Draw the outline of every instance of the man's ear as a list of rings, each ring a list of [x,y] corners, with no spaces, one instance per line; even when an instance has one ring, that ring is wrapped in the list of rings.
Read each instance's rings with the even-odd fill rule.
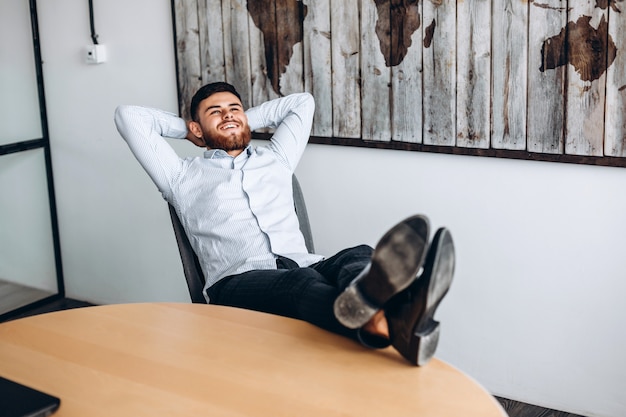
[[[188,124],[188,128],[191,133],[198,138],[202,138],[203,134],[202,135],[202,130],[200,124],[194,121],[189,121]]]
[[[189,121],[187,124],[188,130],[187,137],[186,135],[187,140],[188,140],[194,144],[199,147],[206,147],[206,143],[204,142],[204,138],[202,132],[201,126],[197,122]]]

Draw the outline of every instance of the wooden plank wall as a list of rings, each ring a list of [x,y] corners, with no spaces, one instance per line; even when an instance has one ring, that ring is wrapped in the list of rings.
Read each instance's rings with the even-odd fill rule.
[[[247,107],[294,92],[309,91],[315,96],[317,107],[312,135],[335,144],[360,142],[385,147],[425,150],[429,147],[461,151],[457,153],[498,156],[509,151],[518,156],[553,155],[553,161],[576,155],[575,162],[590,163],[604,157],[605,165],[626,166],[626,129],[626,2],[622,0],[498,0],[173,0],[181,114],[185,115],[192,95],[203,83],[224,80],[237,86]]]

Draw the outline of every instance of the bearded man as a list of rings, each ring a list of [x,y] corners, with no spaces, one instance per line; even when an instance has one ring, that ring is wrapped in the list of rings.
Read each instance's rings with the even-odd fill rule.
[[[429,223],[426,216],[414,215],[393,226],[380,240],[375,248],[365,245],[345,249],[328,258],[307,251],[294,208],[292,189],[292,176],[308,142],[315,107],[313,97],[307,93],[295,94],[269,101],[245,111],[239,94],[232,85],[222,82],[204,85],[192,98],[189,121],[160,110],[134,106],[118,106],[114,119],[119,132],[164,197],[175,209],[200,261],[205,279],[204,297],[208,303],[245,308],[304,320],[325,329],[353,339],[370,348],[381,348],[393,345],[411,364],[424,365],[433,355],[438,342],[439,324],[433,318],[435,310],[451,285],[455,260],[454,245],[449,231],[441,227],[429,243]],[[181,159],[166,141],[166,137],[188,140],[205,150],[203,157]],[[251,131],[261,128],[276,129],[265,146],[250,146]]]

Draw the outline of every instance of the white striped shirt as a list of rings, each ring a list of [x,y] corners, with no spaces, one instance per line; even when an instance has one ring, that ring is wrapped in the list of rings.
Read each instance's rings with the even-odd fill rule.
[[[181,159],[163,137],[184,139],[188,133],[185,121],[174,114],[155,109],[135,106],[118,106],[115,115],[116,126],[137,159],[157,186],[162,195],[176,210],[202,266],[207,288],[222,278],[256,269],[276,269],[276,255],[288,257],[304,267],[321,260],[322,256],[308,253],[295,212],[292,191],[292,175],[308,141],[315,106],[313,98],[309,93],[300,93],[269,101],[246,112],[251,130],[267,127],[276,129],[270,142],[264,146],[249,146],[238,157],[232,157],[222,150],[206,150],[203,157]]]

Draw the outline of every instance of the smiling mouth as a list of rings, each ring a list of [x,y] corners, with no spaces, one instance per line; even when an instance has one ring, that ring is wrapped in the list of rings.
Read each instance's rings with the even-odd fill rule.
[[[238,127],[238,125],[234,123],[226,123],[228,124],[224,124],[220,129],[221,130],[226,130],[236,128]]]

